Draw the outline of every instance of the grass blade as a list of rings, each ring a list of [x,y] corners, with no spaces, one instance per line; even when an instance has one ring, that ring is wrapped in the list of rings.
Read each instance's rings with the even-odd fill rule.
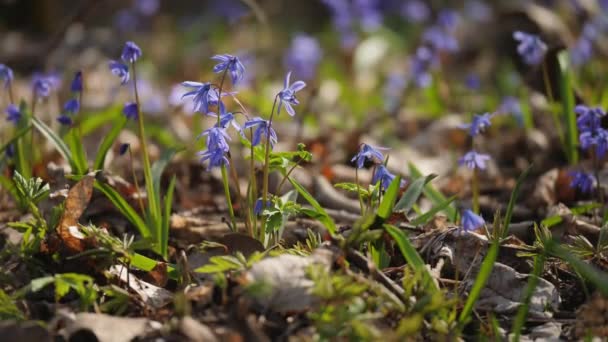
[[[521,184],[522,184],[524,179],[526,178],[532,167],[531,165],[521,173],[511,194],[506,213],[504,218],[503,227],[502,226],[503,231],[502,238],[505,238],[508,231],[508,227],[511,221],[514,206],[520,191]]]
[[[151,238],[151,231],[142,219],[137,213],[117,191],[110,186],[106,184],[95,181],[95,188],[103,193],[114,205],[139,231],[143,238]]]
[[[73,158],[75,169],[73,173],[81,175],[87,173],[88,169],[88,163],[86,153],[80,135],[78,134],[78,130],[73,128],[66,134],[65,138],[67,142],[71,152]]]
[[[162,224],[160,236],[160,246],[161,254],[166,261],[168,254],[168,244],[170,225],[170,220],[173,198],[176,180],[175,174],[171,179],[164,200],[164,210],[162,218]]]
[[[445,202],[448,199],[440,192],[434,188],[432,184],[428,183],[424,187],[423,193],[432,201],[435,206],[438,206]],[[453,205],[448,205],[443,211],[447,214],[448,218],[451,222],[456,222],[457,212]],[[414,164],[409,163],[410,174],[414,180],[422,177],[422,173],[418,170]]]
[[[113,127],[104,138],[98,149],[96,158],[93,165],[93,170],[99,170],[103,169],[108,151],[109,151],[117,137],[127,124],[128,120],[125,116],[121,115],[114,123]]]
[[[388,219],[388,217],[392,214],[394,205],[398,195],[400,187],[401,181],[401,177],[397,175],[390,184],[386,191],[378,208],[377,212],[377,216],[384,220]]]
[[[421,177],[415,180],[408,186],[406,191],[398,202],[395,206],[394,211],[402,211],[406,213],[410,211],[422,193],[426,184],[437,176],[432,174],[423,178]]]
[[[566,135],[565,140],[566,154],[571,165],[578,163],[578,131],[576,121],[574,92],[572,85],[572,74],[570,69],[569,56],[568,51],[563,51],[558,54],[558,59],[560,70],[560,91],[562,106],[562,111],[563,119],[566,124]]]
[[[293,178],[289,177],[287,178],[292,185],[298,192],[316,211],[318,215],[314,217],[325,225],[325,226],[333,237],[336,234],[337,230],[335,223],[331,217],[327,213],[314,197],[303,187],[296,181]]]
[[[456,196],[452,196],[444,201],[444,202],[431,208],[429,211],[417,217],[411,221],[411,224],[416,225],[425,224],[431,219],[438,213],[441,211],[446,209],[456,198]]]
[[[538,284],[542,271],[544,267],[545,259],[545,254],[540,254],[535,257],[533,271],[528,281],[527,287],[522,301],[522,305],[518,309],[511,331],[513,335],[513,341],[519,341],[521,335],[521,331],[524,327],[528,312],[531,299]]]
[[[74,161],[70,150],[61,138],[46,125],[46,124],[36,117],[33,117],[32,120],[33,125],[44,137],[50,141],[65,160],[69,162],[70,166],[74,169],[76,169]]]

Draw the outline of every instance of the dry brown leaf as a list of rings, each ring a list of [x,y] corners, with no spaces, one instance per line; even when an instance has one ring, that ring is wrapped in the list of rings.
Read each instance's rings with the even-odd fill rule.
[[[73,253],[78,253],[84,251],[86,246],[86,242],[83,235],[79,235],[78,221],[90,202],[93,191],[93,186],[95,178],[91,175],[87,175],[69,190],[67,198],[65,202],[65,208],[57,229],[58,234],[66,248]]]

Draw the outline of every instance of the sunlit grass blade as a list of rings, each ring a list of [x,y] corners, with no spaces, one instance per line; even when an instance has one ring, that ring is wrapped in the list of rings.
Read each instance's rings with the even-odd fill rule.
[[[503,223],[502,230],[503,233],[501,237],[504,238],[508,232],[508,228],[512,218],[513,209],[519,195],[520,189],[524,179],[526,178],[532,167],[531,165],[523,171],[520,175],[512,192],[508,204]]]
[[[567,158],[571,165],[578,163],[578,131],[576,121],[574,92],[572,85],[572,75],[569,60],[569,51],[563,51],[558,54],[558,59],[560,70],[560,90],[563,120],[565,121],[566,130],[565,145]]]
[[[95,188],[103,193],[114,205],[136,228],[139,231],[143,238],[148,238],[152,237],[151,231],[142,219],[137,213],[126,201],[118,192],[108,185],[95,180]]]
[[[104,138],[99,147],[93,166],[93,170],[99,170],[103,169],[105,162],[106,157],[108,152],[112,146],[114,142],[126,125],[128,120],[125,116],[121,115],[114,123],[112,128]]]
[[[39,119],[33,116],[32,120],[33,126],[48,140],[53,144],[56,149],[62,156],[70,165],[73,169],[77,169],[73,159],[71,151],[61,138],[44,123]]]
[[[388,219],[388,217],[392,214],[394,205],[398,195],[400,187],[401,181],[401,177],[397,175],[390,184],[388,188],[387,188],[380,204],[377,211],[377,216],[384,220]]]
[[[428,183],[424,187],[423,193],[432,201],[434,205],[439,206],[447,200],[445,196],[440,192],[434,188],[432,184]],[[457,212],[454,206],[450,204],[443,211],[447,214],[448,218],[451,222],[456,222]],[[409,168],[412,179],[417,179],[423,177],[421,172],[417,169],[415,165],[409,162]]]
[[[529,278],[528,282],[522,302],[522,305],[518,309],[511,331],[513,335],[513,341],[519,341],[521,335],[521,331],[524,327],[528,312],[531,299],[538,284],[542,271],[544,267],[545,259],[545,254],[540,254],[535,256],[533,271]]]
[[[164,200],[164,208],[162,224],[160,235],[161,254],[166,261],[168,255],[168,244],[170,225],[170,221],[174,190],[175,188],[176,176],[174,175],[171,179]]]
[[[394,207],[394,211],[402,211],[406,213],[410,211],[422,193],[426,184],[437,176],[432,174],[425,177],[421,177],[413,181],[407,188],[407,189],[401,198]]]
[[[411,221],[411,224],[416,225],[425,224],[429,222],[435,215],[441,211],[445,210],[456,198],[456,196],[452,196],[444,201],[444,202],[431,208],[429,211],[415,218]]]
[[[296,181],[293,178],[289,177],[287,178],[292,185],[298,192],[315,210],[317,214],[315,217],[318,221],[324,224],[324,225],[332,236],[336,235],[337,229],[335,223],[331,217],[327,213],[314,197],[303,187]]]
[[[79,134],[77,129],[72,129],[66,134],[65,138],[67,142],[71,152],[75,169],[72,173],[79,174],[83,174],[87,173],[88,169],[88,163],[86,154],[82,140]]]
[[[426,284],[425,288],[433,292],[439,291],[439,289],[433,280],[424,262],[424,261],[410,242],[406,234],[395,226],[388,224],[384,224],[383,227],[395,241],[407,263],[417,272],[423,275]]]

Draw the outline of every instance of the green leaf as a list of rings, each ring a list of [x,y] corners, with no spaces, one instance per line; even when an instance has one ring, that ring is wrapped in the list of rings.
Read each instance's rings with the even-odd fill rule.
[[[98,149],[96,158],[93,165],[93,170],[99,170],[103,169],[105,163],[105,159],[109,150],[112,146],[114,142],[126,125],[128,120],[125,116],[121,115],[115,120],[113,127],[104,138],[101,143]]]
[[[4,153],[5,150],[12,144],[28,132],[32,127],[31,125],[17,131],[7,142],[2,145],[0,145],[0,153]]]
[[[433,293],[439,291],[439,289],[433,280],[431,275],[423,260],[416,250],[412,245],[404,232],[395,226],[388,224],[384,224],[383,227],[396,242],[403,256],[411,267],[415,271],[423,275],[425,284],[424,288]]]
[[[422,177],[415,180],[409,185],[406,191],[398,202],[395,206],[394,211],[397,211],[406,213],[410,211],[424,190],[424,186],[438,176],[432,174],[422,178]]]
[[[569,61],[569,51],[562,51],[557,55],[560,69],[560,96],[562,104],[562,111],[563,119],[566,124],[566,154],[571,165],[578,163],[578,132],[576,120],[574,91],[572,85],[572,74]]]
[[[401,178],[398,174],[393,180],[387,189],[378,208],[377,215],[379,217],[383,220],[386,220],[391,215],[393,211],[393,207],[398,195],[400,188]]]
[[[411,221],[411,224],[414,225],[426,224],[427,223],[439,212],[446,209],[457,197],[458,196],[452,196],[444,201],[444,202],[431,208],[429,211],[417,217]]]
[[[151,232],[149,228],[142,219],[137,213],[117,191],[108,185],[100,182],[96,180],[94,185],[97,190],[101,191],[128,220],[136,227],[143,238],[151,238],[152,236]]]
[[[80,135],[77,129],[73,128],[67,133],[65,138],[68,143],[71,153],[74,159],[74,168],[73,173],[81,175],[86,174],[88,170],[88,163],[86,154],[82,140]]]
[[[507,208],[502,229],[503,233],[501,237],[505,238],[508,233],[508,228],[511,221],[514,206],[520,191],[521,185],[525,179],[533,166],[531,165],[521,173],[511,194],[509,202]]]
[[[32,121],[35,128],[48,140],[54,145],[57,150],[62,156],[70,165],[75,171],[77,169],[70,150],[66,145],[62,139],[54,132],[43,122],[37,118],[33,116]]]
[[[529,308],[530,301],[538,284],[545,262],[545,255],[543,254],[535,255],[533,271],[529,279],[524,295],[524,297],[521,301],[522,305],[518,309],[511,331],[513,335],[513,341],[519,341],[523,327],[524,327]]]
[[[174,175],[171,179],[164,200],[164,212],[162,218],[162,222],[161,237],[160,242],[161,254],[166,261],[168,254],[168,244],[170,225],[170,221],[174,190],[176,181],[176,176]]]
[[[435,206],[439,206],[447,200],[443,194],[437,190],[429,183],[424,186],[423,192],[427,198],[429,198]],[[449,205],[443,210],[447,215],[448,219],[452,222],[456,222],[457,212],[453,205]],[[409,163],[409,168],[412,179],[417,179],[422,177],[421,173],[413,163]]]
[[[323,208],[310,193],[296,181],[293,178],[289,177],[287,178],[292,185],[298,192],[316,211],[318,216],[314,217],[323,224],[328,229],[329,233],[333,236],[336,234],[337,230],[335,223],[331,217],[327,213]]]
[[[30,282],[30,290],[33,292],[37,292],[54,282],[54,277],[52,276],[47,276],[43,277],[34,279]]]

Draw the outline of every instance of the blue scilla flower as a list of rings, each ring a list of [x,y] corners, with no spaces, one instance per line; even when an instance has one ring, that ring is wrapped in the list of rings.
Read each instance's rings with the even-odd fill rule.
[[[228,143],[231,139],[227,133],[224,128],[214,126],[209,128],[201,133],[198,138],[205,136],[207,137],[206,144],[208,149],[221,149],[226,152],[229,151],[229,145]]]
[[[471,210],[467,209],[462,212],[461,217],[461,226],[464,231],[468,232],[476,230],[485,225],[485,220],[481,216],[476,214]]]
[[[78,70],[75,74],[74,78],[71,83],[70,90],[75,93],[79,93],[83,91],[83,79],[82,72]]]
[[[306,86],[306,83],[300,80],[290,84],[291,71],[287,73],[284,82],[284,88],[280,91],[278,95],[279,99],[279,103],[278,107],[277,114],[279,114],[283,105],[284,105],[287,112],[290,116],[295,116],[295,111],[292,106],[300,104],[295,95],[296,92],[302,89]]]
[[[431,15],[431,11],[429,5],[425,1],[421,0],[406,0],[402,5],[400,13],[403,17],[409,21],[416,23],[421,23],[427,21]]]
[[[238,57],[228,54],[224,54],[220,55],[216,55],[210,58],[219,62],[219,64],[215,65],[213,69],[214,73],[220,73],[226,71],[226,70],[230,72],[232,81],[233,84],[237,84],[242,78],[245,70],[244,64],[240,61]]]
[[[596,128],[598,129],[585,131],[580,133],[579,137],[579,141],[580,145],[583,150],[588,150],[594,146],[597,157],[602,158],[605,154],[608,149],[608,131],[602,128]]]
[[[389,150],[386,148],[376,148],[370,145],[363,143],[360,148],[359,152],[351,159],[351,163],[356,161],[357,168],[363,168],[365,161],[367,160],[371,161],[375,163],[383,163],[384,157],[381,151]]]
[[[22,116],[20,109],[15,105],[11,104],[6,108],[6,112],[7,116],[6,120],[13,123],[15,125],[17,125]]]
[[[485,170],[487,161],[491,159],[490,155],[478,153],[473,150],[468,152],[464,156],[459,159],[459,165],[464,165],[470,169],[478,169]]]
[[[373,176],[372,179],[372,184],[375,184],[380,181],[381,189],[386,189],[388,188],[395,177],[395,175],[390,172],[383,164],[381,164],[377,166],[376,171]],[[401,185],[405,185],[405,181],[401,180]]]
[[[141,50],[134,42],[130,41],[128,41],[123,48],[121,55],[121,59],[126,63],[133,63],[137,61],[142,55],[142,51]]]
[[[278,139],[275,131],[270,125],[269,121],[263,119],[259,117],[256,117],[244,123],[243,129],[247,129],[255,127],[256,128],[253,134],[252,143],[253,147],[259,145],[263,136],[267,138],[270,137],[270,141],[271,147],[277,143]]]
[[[263,206],[263,200],[262,198],[258,198],[255,203],[253,211],[254,215],[258,216],[262,214],[265,208],[268,208],[272,206],[272,202],[271,200],[267,200],[266,202],[266,206]]]
[[[588,107],[584,105],[576,105],[575,110],[576,114],[578,114],[577,122],[577,126],[581,132],[588,131],[593,131],[600,127],[601,122],[601,118],[607,114],[599,107],[594,108]]]
[[[459,46],[458,41],[448,32],[444,28],[437,26],[432,26],[423,33],[423,41],[433,47],[437,51],[454,52],[458,50]]]
[[[129,67],[126,65],[120,62],[116,61],[110,61],[109,63],[109,67],[112,73],[116,76],[120,78],[121,82],[122,85],[126,84],[129,80],[130,77],[129,72]]]
[[[471,123],[460,125],[460,127],[469,131],[470,136],[474,137],[478,135],[491,125],[491,119],[493,115],[489,113],[485,113],[480,115],[474,115]]]
[[[285,56],[284,61],[285,66],[297,76],[305,80],[311,80],[315,78],[318,65],[323,55],[323,52],[317,39],[312,36],[304,34],[298,34],[293,38],[290,46]]]
[[[517,31],[512,34],[514,39],[519,42],[517,47],[517,51],[522,57],[525,63],[531,65],[536,65],[540,64],[543,60],[548,48],[546,44],[542,41],[538,35],[530,34],[519,31]]]
[[[0,64],[0,81],[4,82],[5,87],[8,87],[14,79],[14,75],[12,69],[7,66],[3,64]]]
[[[229,165],[229,161],[226,155],[226,151],[219,146],[212,146],[205,150],[200,152],[197,154],[201,157],[200,160],[203,164],[205,161],[209,161],[207,169],[208,170],[215,167],[219,167],[223,165]]]
[[[16,151],[14,142],[8,145],[5,151],[6,157],[9,158],[13,158],[15,155],[15,151]]]
[[[49,96],[53,86],[53,81],[52,79],[42,75],[38,75],[33,78],[32,84],[32,88],[34,93],[36,97],[41,98],[46,98]]]
[[[220,106],[220,114],[219,127],[225,129],[227,129],[229,125],[230,126],[234,127],[236,131],[240,133],[242,135],[244,135],[242,128],[237,121],[235,116],[234,114],[230,112],[226,112],[225,106],[221,105],[223,106]],[[208,115],[213,117],[217,117],[217,114],[213,113],[209,113]]]
[[[588,62],[593,56],[594,49],[593,48],[593,42],[589,39],[588,39],[581,35],[577,40],[573,46],[569,50],[570,54],[570,58],[574,66],[578,66],[582,65]]]
[[[76,99],[69,99],[64,105],[63,110],[65,113],[69,113],[73,114],[79,111],[80,107],[80,104],[78,100]]]
[[[209,83],[203,83],[191,81],[182,82],[182,86],[192,89],[192,90],[184,94],[182,98],[193,96],[193,100],[195,111],[205,114],[209,113],[209,106],[213,104],[214,100],[217,104],[217,99],[218,97],[212,89],[212,85]]]
[[[438,57],[435,51],[426,46],[421,46],[417,48],[415,53],[410,60],[410,72],[417,86],[421,88],[426,88],[431,85],[432,81],[431,69],[438,64]]]
[[[70,126],[74,123],[73,122],[72,118],[68,115],[63,114],[58,116],[57,120],[61,125],[66,126]]]
[[[137,103],[133,102],[126,102],[123,108],[123,114],[129,119],[137,120],[139,114],[138,112],[138,108]]]
[[[572,179],[569,187],[577,189],[583,193],[590,193],[593,188],[594,183],[596,179],[591,174],[581,171],[574,171],[569,173]]]

